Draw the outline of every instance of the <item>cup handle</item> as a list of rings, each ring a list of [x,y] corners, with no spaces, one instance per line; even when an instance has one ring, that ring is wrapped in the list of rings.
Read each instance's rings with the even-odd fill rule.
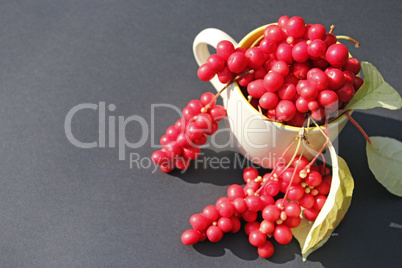
[[[199,66],[205,63],[210,55],[208,48],[208,44],[209,45],[216,49],[218,43],[223,40],[227,40],[233,43],[234,46],[237,47],[237,43],[234,39],[224,32],[218,29],[214,28],[207,28],[202,31],[198,34],[194,40],[193,45],[193,53],[196,61]],[[221,83],[220,82],[216,75],[214,78],[210,80],[210,81],[217,91],[218,91],[226,85]]]

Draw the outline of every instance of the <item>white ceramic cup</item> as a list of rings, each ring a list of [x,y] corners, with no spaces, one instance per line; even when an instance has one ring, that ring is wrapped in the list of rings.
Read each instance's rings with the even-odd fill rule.
[[[253,163],[268,168],[273,168],[287,148],[292,143],[299,133],[301,128],[268,121],[268,117],[263,116],[249,103],[236,82],[230,85],[221,95],[223,99],[223,103],[228,115],[226,119],[227,126],[230,127],[233,143],[237,150]],[[196,61],[199,66],[205,63],[210,54],[208,49],[208,45],[216,48],[218,43],[223,40],[231,41],[235,47],[242,47],[246,49],[253,45],[253,43],[261,37],[267,24],[254,30],[248,34],[238,43],[226,33],[218,29],[212,28],[208,28],[200,32],[196,37],[193,43],[193,51]],[[311,160],[316,154],[315,148],[321,148],[325,142],[326,139],[317,127],[310,127],[305,136],[311,145],[309,147],[305,141],[302,145],[304,149],[299,149],[299,153],[303,150],[303,155]],[[347,122],[347,117],[343,115],[328,124],[328,131],[329,137],[332,141],[336,138]],[[217,91],[223,88],[225,84],[220,83],[216,76],[210,81]],[[296,144],[295,142],[284,156],[284,160],[288,161],[294,153],[296,149]]]

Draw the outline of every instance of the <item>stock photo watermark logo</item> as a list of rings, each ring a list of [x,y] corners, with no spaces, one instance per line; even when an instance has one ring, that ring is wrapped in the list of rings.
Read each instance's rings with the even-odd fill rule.
[[[113,114],[117,108],[115,104],[107,104],[102,101],[98,103],[81,103],[71,108],[65,117],[64,128],[66,137],[71,144],[82,149],[104,148],[117,149],[118,161],[128,161],[131,169],[152,169],[152,173],[159,167],[151,159],[151,155],[141,155],[137,149],[147,145],[154,150],[163,148],[155,134],[155,124],[157,115],[162,116],[169,109],[178,114],[177,118],[182,118],[182,110],[172,104],[151,104],[150,109],[150,121],[139,115],[122,116]],[[208,142],[200,147],[217,151],[222,150],[240,152],[231,157],[206,156],[202,152],[193,165],[195,169],[218,168],[224,169],[249,166],[255,164],[267,167],[272,166],[279,156],[275,149],[283,146],[282,141],[286,135],[291,136],[275,125],[269,125],[261,119],[261,115],[256,113],[251,116],[244,112],[240,102],[235,111],[227,116],[225,126],[219,128],[216,133],[209,137]],[[98,135],[97,140],[86,142],[80,141],[73,132],[72,125],[75,116],[83,113],[96,113],[98,124]],[[126,128],[132,124],[141,129],[139,136],[127,138]],[[217,135],[226,131],[228,138],[224,141],[217,139]]]

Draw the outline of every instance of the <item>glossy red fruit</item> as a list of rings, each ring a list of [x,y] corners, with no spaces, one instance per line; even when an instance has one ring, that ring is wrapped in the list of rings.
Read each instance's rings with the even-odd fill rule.
[[[303,36],[306,30],[305,22],[303,18],[297,16],[293,16],[295,17],[292,17],[287,21],[285,29],[286,29],[286,33],[290,36],[294,37],[295,38],[299,38]]]
[[[249,222],[245,224],[244,229],[245,234],[248,236],[249,236],[251,232],[255,230],[259,230],[260,226],[260,223],[255,221],[251,222]]]
[[[224,233],[232,231],[233,225],[232,220],[230,218],[224,217],[220,217],[217,223],[217,225]]]
[[[210,66],[206,64],[202,64],[198,69],[197,71],[197,75],[200,80],[205,81],[209,81],[214,77],[216,73]]]
[[[246,183],[250,180],[252,180],[256,179],[259,175],[258,170],[256,168],[252,167],[246,167],[243,171],[243,178]]]
[[[206,235],[208,239],[212,242],[216,242],[220,241],[223,237],[223,231],[217,226],[212,225],[210,226],[209,226],[206,232]]]
[[[259,230],[257,230],[259,229],[251,231],[251,232],[249,236],[249,242],[254,246],[258,247],[264,245],[267,239],[267,235],[263,233]]]
[[[234,52],[234,53],[230,55],[227,61],[227,65],[229,69],[232,73],[239,73],[244,70],[247,66],[248,61],[244,53],[240,52]]]
[[[237,198],[244,198],[246,197],[244,191],[243,187],[237,184],[232,184],[234,185],[229,186],[227,190],[227,194],[228,198],[230,201],[234,201]]]
[[[213,54],[209,56],[206,62],[206,63],[211,70],[216,73],[217,72],[221,70],[222,70],[225,65],[225,60],[220,56],[216,54]]]
[[[277,105],[275,110],[276,112],[276,117],[280,120],[284,122],[290,121],[296,114],[296,107],[294,103],[292,101],[288,100],[280,100]]]
[[[199,241],[200,237],[200,234],[196,231],[192,229],[191,229],[184,231],[181,237],[181,240],[184,245],[191,245],[195,244]]]
[[[251,47],[246,50],[245,54],[244,54],[247,60],[247,64],[250,68],[255,69],[262,66],[265,62],[264,52],[258,47]]]
[[[263,219],[273,222],[277,221],[279,219],[281,211],[276,205],[269,205],[263,209],[262,214]]]
[[[231,42],[226,40],[221,40],[217,45],[216,49],[217,55],[218,55],[224,59],[222,60],[227,60],[231,54],[233,54],[235,50],[234,46]]]
[[[274,237],[277,242],[281,244],[289,244],[293,237],[293,235],[289,227],[285,225],[281,224],[283,225],[277,225],[274,232]]]
[[[258,247],[258,254],[263,258],[270,258],[274,253],[274,248],[273,244],[269,241],[267,240],[263,245]]]
[[[329,46],[327,50],[325,55],[326,59],[330,64],[332,66],[338,68],[342,68],[345,64],[347,60],[349,55],[348,53],[348,49],[342,44],[334,44],[330,46]]]
[[[214,205],[209,205],[205,207],[202,213],[202,214],[204,217],[206,219],[211,222],[216,221],[220,216],[220,215],[218,211]]]

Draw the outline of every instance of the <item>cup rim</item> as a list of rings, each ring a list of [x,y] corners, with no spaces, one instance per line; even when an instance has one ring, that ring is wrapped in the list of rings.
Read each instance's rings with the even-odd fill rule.
[[[238,47],[241,47],[246,49],[250,47],[261,35],[266,27],[270,25],[277,25],[277,23],[271,23],[259,27],[255,29],[250,32],[238,43]],[[254,107],[250,104],[242,92],[237,82],[234,82],[236,89],[241,96],[241,98],[248,104],[251,109],[263,117],[266,121],[275,125],[278,127],[286,129],[295,132],[299,132],[302,127],[297,127],[284,124],[279,122],[271,121],[266,115],[262,114]],[[333,125],[338,123],[347,119],[346,115],[343,113],[332,121],[327,124],[329,125]],[[319,127],[315,126],[311,126],[313,127],[308,127],[309,131],[317,131]],[[350,113],[354,112],[351,109]]]

